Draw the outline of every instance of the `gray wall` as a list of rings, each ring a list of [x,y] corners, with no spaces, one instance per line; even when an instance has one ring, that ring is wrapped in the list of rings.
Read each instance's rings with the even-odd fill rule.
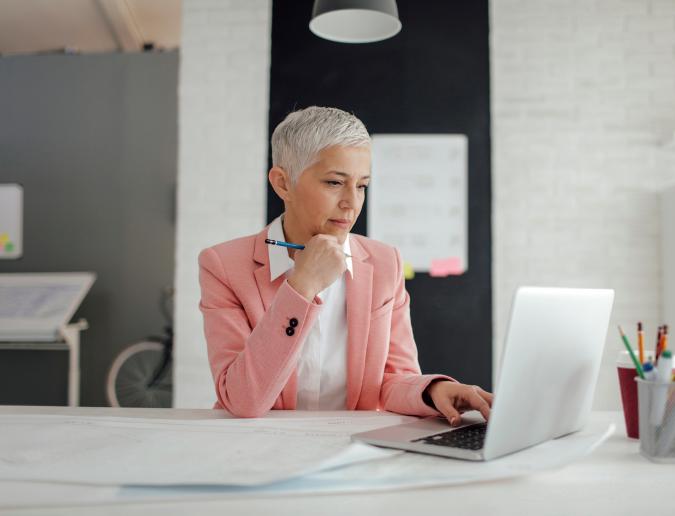
[[[20,182],[24,187],[24,257],[18,260],[0,260],[0,272],[95,271],[99,277],[75,317],[85,317],[91,328],[81,334],[81,405],[105,405],[104,380],[111,361],[125,345],[144,336],[160,332],[163,321],[156,304],[161,288],[173,283],[174,261],[174,198],[176,167],[178,53],[25,56],[0,59],[0,182]],[[18,383],[23,371],[16,370]]]

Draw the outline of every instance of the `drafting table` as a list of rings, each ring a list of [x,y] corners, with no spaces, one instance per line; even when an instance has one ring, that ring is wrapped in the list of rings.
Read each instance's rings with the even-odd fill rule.
[[[88,323],[84,320],[68,324],[95,281],[96,275],[90,272],[68,272],[64,273],[0,273],[0,350],[24,350],[53,351],[67,349],[69,354],[68,383],[68,405],[72,407],[79,405],[80,370],[79,365],[80,343],[80,332],[88,328]]]

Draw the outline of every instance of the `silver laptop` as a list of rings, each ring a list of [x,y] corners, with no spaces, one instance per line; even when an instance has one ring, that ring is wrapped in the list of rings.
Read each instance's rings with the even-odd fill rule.
[[[451,428],[446,419],[438,417],[425,418],[415,422],[382,428],[352,435],[352,439],[379,446],[475,461],[490,460],[579,430],[584,426],[590,413],[615,292],[608,289],[581,289],[520,287],[514,297],[500,374],[488,425],[476,410],[462,415],[462,426]]]

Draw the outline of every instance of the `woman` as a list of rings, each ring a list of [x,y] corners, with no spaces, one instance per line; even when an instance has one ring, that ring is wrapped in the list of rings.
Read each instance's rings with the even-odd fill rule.
[[[460,412],[477,408],[487,420],[493,395],[476,386],[464,385],[445,375],[421,375],[412,331],[401,258],[396,248],[350,232],[362,208],[371,173],[370,137],[361,120],[339,109],[314,106],[289,114],[276,128],[271,138],[273,163],[268,178],[274,190],[284,202],[285,212],[258,234],[225,242],[202,251],[199,256],[202,311],[209,358],[218,400],[216,406],[242,417],[260,417],[271,409],[336,410],[383,410],[420,416],[445,415],[453,426],[460,424]],[[266,244],[266,239],[303,244],[304,251]]]

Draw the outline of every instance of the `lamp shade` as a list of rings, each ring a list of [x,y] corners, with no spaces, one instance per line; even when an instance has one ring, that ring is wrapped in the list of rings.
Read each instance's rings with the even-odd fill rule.
[[[384,40],[396,35],[401,29],[402,25],[398,17],[398,10],[395,0],[315,0],[309,28],[315,35],[331,41],[346,43],[366,43]]]

